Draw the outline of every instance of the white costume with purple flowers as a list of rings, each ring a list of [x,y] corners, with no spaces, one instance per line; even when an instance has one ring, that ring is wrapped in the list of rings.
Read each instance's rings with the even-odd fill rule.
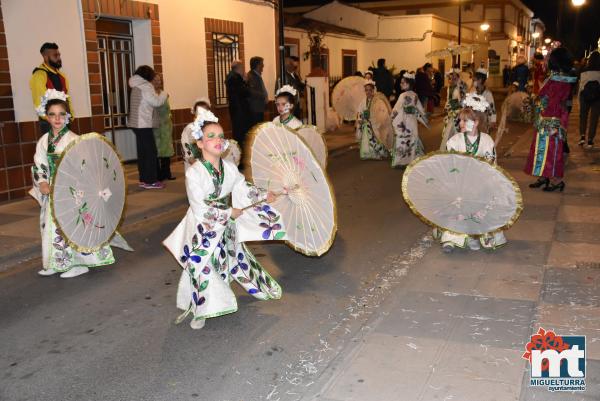
[[[196,320],[219,316],[237,311],[237,302],[229,283],[234,279],[250,294],[259,299],[280,299],[282,289],[263,268],[245,245],[245,241],[282,240],[286,239],[285,229],[278,212],[265,202],[244,211],[241,216],[234,220],[230,219],[233,207],[242,209],[266,198],[266,192],[247,183],[234,164],[226,160],[221,160],[219,172],[209,163],[200,159],[186,170],[186,188],[190,206],[185,217],[163,243],[184,269],[180,278],[177,295],[177,307],[186,312],[177,320],[181,320],[190,312]]]

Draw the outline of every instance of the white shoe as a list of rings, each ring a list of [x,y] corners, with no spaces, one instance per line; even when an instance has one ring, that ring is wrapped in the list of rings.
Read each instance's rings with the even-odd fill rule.
[[[205,325],[206,320],[204,319],[198,319],[192,318],[191,322],[190,323],[190,327],[195,330],[202,329]]]
[[[442,249],[444,253],[448,254],[452,253],[454,249],[454,245],[450,243],[446,243],[442,245]]]
[[[38,270],[38,275],[43,276],[50,276],[55,274],[58,273],[56,270],[52,269],[43,269],[39,271]]]
[[[470,238],[467,240],[467,244],[470,250],[472,250],[476,251],[481,249],[481,245],[479,240],[474,238]]]
[[[72,278],[86,273],[90,270],[86,267],[80,266],[76,266],[78,267],[74,267],[60,275],[61,278]]]

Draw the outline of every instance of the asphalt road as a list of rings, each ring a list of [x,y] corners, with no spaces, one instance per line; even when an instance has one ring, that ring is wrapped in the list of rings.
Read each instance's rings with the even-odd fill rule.
[[[187,324],[175,325],[175,295],[180,269],[174,259],[160,244],[185,213],[183,208],[131,227],[124,234],[137,252],[129,253],[116,250],[117,264],[71,280],[36,276],[40,260],[30,262],[0,277],[0,401],[169,400],[297,400],[336,355],[337,351],[358,332],[371,314],[364,306],[376,307],[385,297],[386,286],[378,285],[380,278],[398,270],[411,250],[429,230],[407,208],[401,197],[401,171],[391,169],[388,162],[360,161],[355,149],[331,159],[328,170],[336,192],[339,230],[332,250],[321,258],[306,258],[282,244],[253,245],[256,256],[283,287],[284,295],[280,301],[257,301],[236,288],[239,299],[239,311],[234,314],[208,320],[205,329],[194,331]],[[439,143],[439,123],[433,125],[434,134],[422,132],[429,151]]]

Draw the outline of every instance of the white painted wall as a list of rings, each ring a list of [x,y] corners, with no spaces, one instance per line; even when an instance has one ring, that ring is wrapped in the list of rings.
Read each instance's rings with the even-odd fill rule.
[[[91,115],[91,111],[87,75],[87,63],[84,43],[82,15],[79,1],[67,0],[30,0],[24,1],[10,0],[2,2],[2,12],[4,21],[16,121],[28,121],[37,120],[32,101],[29,82],[33,69],[41,64],[42,60],[39,50],[43,42],[56,42],[59,46],[63,63],[62,70],[68,78],[70,94],[75,115],[82,117]],[[68,23],[58,23],[61,21],[71,21]]]
[[[275,41],[276,33],[274,9],[266,5],[258,5],[236,0],[148,0],[159,5],[163,71],[165,86],[171,97],[171,107],[175,109],[190,107],[196,98],[208,95],[204,17],[242,22],[244,26],[244,37],[246,69],[249,69],[249,61],[252,56],[262,56],[265,60],[265,67],[263,77],[270,96],[274,94],[277,71]]]
[[[377,34],[377,21],[379,17],[375,14],[361,10],[355,7],[348,6],[340,3],[337,0],[309,12],[303,15],[308,18],[351,29],[357,30],[363,33],[368,37],[375,37]]]
[[[204,17],[243,22],[244,28],[245,56],[247,70],[250,57],[257,55],[265,59],[264,79],[267,88],[272,98],[274,92],[277,71],[275,41],[276,31],[273,7],[236,0],[147,0],[159,6],[163,70],[165,89],[169,92],[172,108],[188,108],[198,96],[206,96],[208,92]],[[79,0],[10,0],[1,2],[5,26],[16,121],[29,121],[38,119],[33,110],[29,82],[32,70],[41,63],[39,48],[44,41],[59,43],[63,61],[63,72],[68,76],[75,116],[84,117],[91,115],[83,23]],[[146,64],[153,65],[151,50],[150,20],[133,21],[135,56],[136,65]],[[49,26],[49,21],[71,21],[71,23],[56,23]]]

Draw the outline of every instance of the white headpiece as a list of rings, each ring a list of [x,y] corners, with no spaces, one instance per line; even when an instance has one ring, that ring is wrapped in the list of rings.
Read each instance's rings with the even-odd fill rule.
[[[513,85],[519,87],[519,83],[517,81],[513,81],[511,85]]]
[[[199,108],[196,118],[192,126],[192,135],[197,141],[203,138],[204,134],[202,130],[203,125],[207,122],[217,123],[219,120],[211,111],[203,109],[204,108]]]
[[[278,96],[282,93],[289,93],[295,97],[296,95],[297,97],[297,92],[295,88],[290,85],[284,85],[276,91],[276,96]]]
[[[194,105],[200,102],[203,102],[206,103],[210,108],[211,106],[210,100],[206,97],[199,97],[194,101]],[[191,114],[196,115],[197,111],[197,110],[194,109],[194,106],[192,106],[190,110],[191,112]]]
[[[472,93],[468,93],[465,98],[463,102],[463,106],[470,108],[476,111],[482,112],[486,112],[490,105],[482,96]]]
[[[447,74],[448,76],[452,74],[460,74],[460,72],[461,72],[459,68],[451,68],[450,70],[446,72],[446,76]]]
[[[46,105],[49,100],[58,99],[62,100],[66,102],[69,96],[64,92],[53,89],[47,89],[43,96],[41,97],[40,104],[35,110],[39,117],[46,117]],[[69,125],[71,114],[67,112],[65,121],[65,125]]]
[[[415,78],[415,73],[413,72],[407,72],[401,77],[408,79],[414,80]]]
[[[362,85],[365,86],[370,85],[374,87],[375,89],[376,87],[376,83],[372,80],[365,80],[364,84]]]
[[[488,75],[488,70],[484,68],[478,68],[476,71],[476,73],[484,75],[487,77]]]

